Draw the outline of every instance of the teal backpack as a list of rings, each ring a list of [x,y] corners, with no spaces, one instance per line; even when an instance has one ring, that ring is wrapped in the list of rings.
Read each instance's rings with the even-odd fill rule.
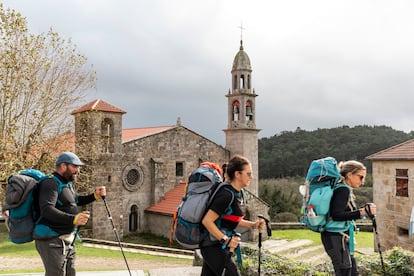
[[[7,181],[4,210],[8,210],[9,214],[6,223],[6,225],[9,231],[9,240],[14,243],[19,244],[29,242],[33,240],[32,235],[35,223],[39,216],[39,209],[35,203],[36,201],[38,190],[38,184],[41,179],[45,177],[44,173],[35,169],[25,169],[18,172],[17,174],[9,176]]]
[[[73,190],[71,183],[63,184],[57,177],[50,175],[46,175],[41,171],[34,169],[23,169],[16,174],[8,177],[6,189],[5,203],[4,210],[9,210],[9,215],[6,223],[9,233],[9,240],[14,243],[21,244],[29,242],[34,239],[34,233],[41,237],[47,236],[51,234],[47,226],[42,225],[38,223],[41,219],[38,201],[38,191],[41,181],[52,176],[58,184],[58,195],[61,193],[63,188],[67,186]],[[62,204],[58,199],[57,204],[62,206]],[[57,236],[57,233],[52,233],[52,235]]]
[[[341,177],[336,159],[332,157],[325,157],[325,158],[314,160],[311,163],[306,177],[305,184],[300,186],[300,191],[303,197],[302,216],[301,221],[311,230],[317,232],[321,232],[325,230],[332,232],[341,232],[349,230],[349,223],[329,220],[330,214],[329,215],[330,203],[334,190],[340,187],[349,187],[342,183],[338,182]]]

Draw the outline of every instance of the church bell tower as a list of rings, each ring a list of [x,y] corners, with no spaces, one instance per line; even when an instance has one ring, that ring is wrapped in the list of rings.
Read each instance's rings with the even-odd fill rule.
[[[239,50],[234,59],[231,74],[232,75],[231,88],[226,96],[228,100],[228,128],[224,130],[226,138],[226,148],[230,151],[231,155],[239,154],[249,159],[251,163],[253,171],[253,178],[246,189],[258,197],[258,132],[261,130],[256,128],[256,111],[255,98],[258,96],[252,86],[252,70],[249,57],[243,47],[243,42],[241,39]]]

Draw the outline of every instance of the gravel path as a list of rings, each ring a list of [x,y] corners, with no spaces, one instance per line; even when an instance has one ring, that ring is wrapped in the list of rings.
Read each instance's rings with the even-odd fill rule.
[[[78,271],[85,270],[123,270],[127,268],[123,258],[118,259],[97,257],[96,258],[84,257],[78,257],[76,261],[76,267]],[[21,269],[26,267],[32,269],[43,269],[43,265],[41,261],[40,257],[8,257],[0,256],[0,273],[6,270]],[[170,268],[191,266],[191,263],[184,263],[180,261],[176,262],[170,261],[144,260],[141,260],[137,258],[126,259],[131,270],[147,270],[157,268]]]

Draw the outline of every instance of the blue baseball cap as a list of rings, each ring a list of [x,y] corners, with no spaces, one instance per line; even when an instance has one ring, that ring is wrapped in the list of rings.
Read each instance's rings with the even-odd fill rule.
[[[56,166],[62,163],[71,164],[78,166],[83,166],[84,164],[79,158],[77,155],[71,152],[62,152],[58,157],[56,162]]]

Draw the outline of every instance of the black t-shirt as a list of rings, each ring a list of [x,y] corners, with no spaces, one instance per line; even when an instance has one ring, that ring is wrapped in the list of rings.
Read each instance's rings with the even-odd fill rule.
[[[218,223],[216,220],[216,224],[219,223],[221,224],[219,228],[223,228],[227,230],[234,230],[237,226],[240,221],[244,216],[243,207],[244,203],[242,199],[241,193],[235,189],[229,184],[229,185],[222,186],[215,196],[209,208],[215,212],[220,216],[221,219]],[[232,194],[234,195],[234,199],[230,206],[232,198]]]

